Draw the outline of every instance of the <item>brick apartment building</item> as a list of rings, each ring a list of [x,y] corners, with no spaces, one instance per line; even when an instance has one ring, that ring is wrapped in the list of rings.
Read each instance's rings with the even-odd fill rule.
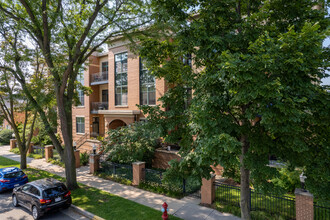
[[[84,72],[78,79],[83,85],[91,88],[93,92],[89,96],[84,95],[82,91],[78,91],[81,105],[73,107],[72,115],[73,117],[73,140],[80,149],[90,150],[94,143],[98,143],[94,139],[99,136],[104,136],[109,129],[115,129],[121,126],[125,126],[136,121],[144,120],[144,116],[136,105],[155,105],[160,104],[157,100],[163,95],[166,90],[165,79],[156,79],[149,75],[139,57],[131,52],[127,47],[125,42],[120,39],[114,41],[108,47],[108,52],[100,54],[95,52],[89,59],[89,63]]]
[[[156,105],[161,104],[158,100],[168,88],[164,79],[156,79],[148,73],[139,57],[131,52],[122,40],[118,39],[108,46],[108,52],[100,54],[96,53],[89,58],[89,64],[84,74],[77,79],[85,86],[90,87],[93,92],[88,96],[84,95],[82,91],[78,91],[81,105],[74,107],[72,112],[73,120],[73,139],[79,149],[84,151],[91,151],[93,145],[100,142],[94,139],[99,136],[104,136],[109,129],[113,129],[130,124],[134,122],[144,120],[145,117],[136,105]],[[160,168],[165,169],[169,167],[168,162],[173,159],[181,160],[177,150],[157,149],[155,153],[152,166],[156,168]],[[217,175],[221,175],[223,168],[219,166],[211,166]],[[187,65],[191,65],[190,58],[184,61]]]

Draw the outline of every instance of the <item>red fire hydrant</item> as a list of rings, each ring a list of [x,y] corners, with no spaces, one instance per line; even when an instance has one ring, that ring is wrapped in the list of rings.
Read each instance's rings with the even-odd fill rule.
[[[163,211],[162,218],[164,220],[168,220],[167,209],[168,206],[166,202],[164,202],[164,204],[162,206],[162,213]]]

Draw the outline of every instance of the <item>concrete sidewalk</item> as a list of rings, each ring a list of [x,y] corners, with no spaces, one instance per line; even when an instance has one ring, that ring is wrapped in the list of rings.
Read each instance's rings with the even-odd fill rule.
[[[238,220],[239,218],[227,213],[222,213],[210,208],[205,207],[198,205],[199,201],[193,200],[195,199],[184,198],[180,200],[168,197],[150,192],[130,186],[123,185],[112,181],[103,179],[89,174],[89,166],[85,166],[77,169],[77,181],[86,185],[100,189],[121,197],[161,211],[161,206],[165,201],[169,207],[169,213],[180,218],[187,220]],[[40,169],[65,177],[64,168],[46,162],[45,159],[36,159],[28,158],[28,166]],[[0,146],[0,156],[2,156],[20,162],[20,156],[9,152],[10,146]]]

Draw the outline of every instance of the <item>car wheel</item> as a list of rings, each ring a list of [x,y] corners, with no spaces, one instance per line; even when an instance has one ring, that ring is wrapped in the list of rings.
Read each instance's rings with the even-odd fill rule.
[[[33,206],[32,209],[32,213],[33,219],[37,220],[38,219],[40,218],[40,214],[38,208],[35,206]]]
[[[14,207],[17,207],[18,205],[18,201],[16,196],[15,193],[12,197],[12,203]]]

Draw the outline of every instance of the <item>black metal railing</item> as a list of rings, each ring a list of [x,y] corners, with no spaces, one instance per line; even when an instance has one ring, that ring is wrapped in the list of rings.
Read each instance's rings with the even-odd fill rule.
[[[250,211],[265,211],[274,214],[280,214],[284,216],[288,219],[295,219],[295,197],[283,196],[271,195],[267,195],[260,193],[256,192],[252,189],[250,189]],[[234,206],[240,207],[240,187],[226,184],[218,182],[215,182],[216,192],[215,201],[223,203]]]
[[[161,184],[162,184],[163,176],[163,171],[150,169],[145,169],[143,170],[145,173],[145,181],[150,182]]]
[[[192,178],[182,179],[179,178],[170,180],[171,181],[163,181],[163,174],[165,171],[150,169],[142,169],[145,173],[145,182],[154,185],[163,186],[161,187],[167,188],[173,191],[180,193],[185,196],[187,195],[195,197],[200,198],[200,190],[201,186],[200,182],[197,181]]]
[[[91,105],[91,111],[106,110],[108,110],[108,102],[92,102]]]
[[[104,173],[108,175],[113,175],[122,178],[126,179],[133,180],[133,172],[132,165],[120,164],[107,161],[101,163],[101,168],[99,171],[99,172]]]
[[[321,205],[317,205],[319,204],[314,203],[314,219],[317,220],[329,220],[330,218],[330,206],[326,206],[328,207]]]
[[[106,81],[108,81],[108,72],[99,72],[101,73],[97,73],[91,74],[91,83]]]
[[[32,146],[33,151],[32,152],[32,153],[42,155],[43,158],[45,155],[45,151],[44,147],[38,146]]]

